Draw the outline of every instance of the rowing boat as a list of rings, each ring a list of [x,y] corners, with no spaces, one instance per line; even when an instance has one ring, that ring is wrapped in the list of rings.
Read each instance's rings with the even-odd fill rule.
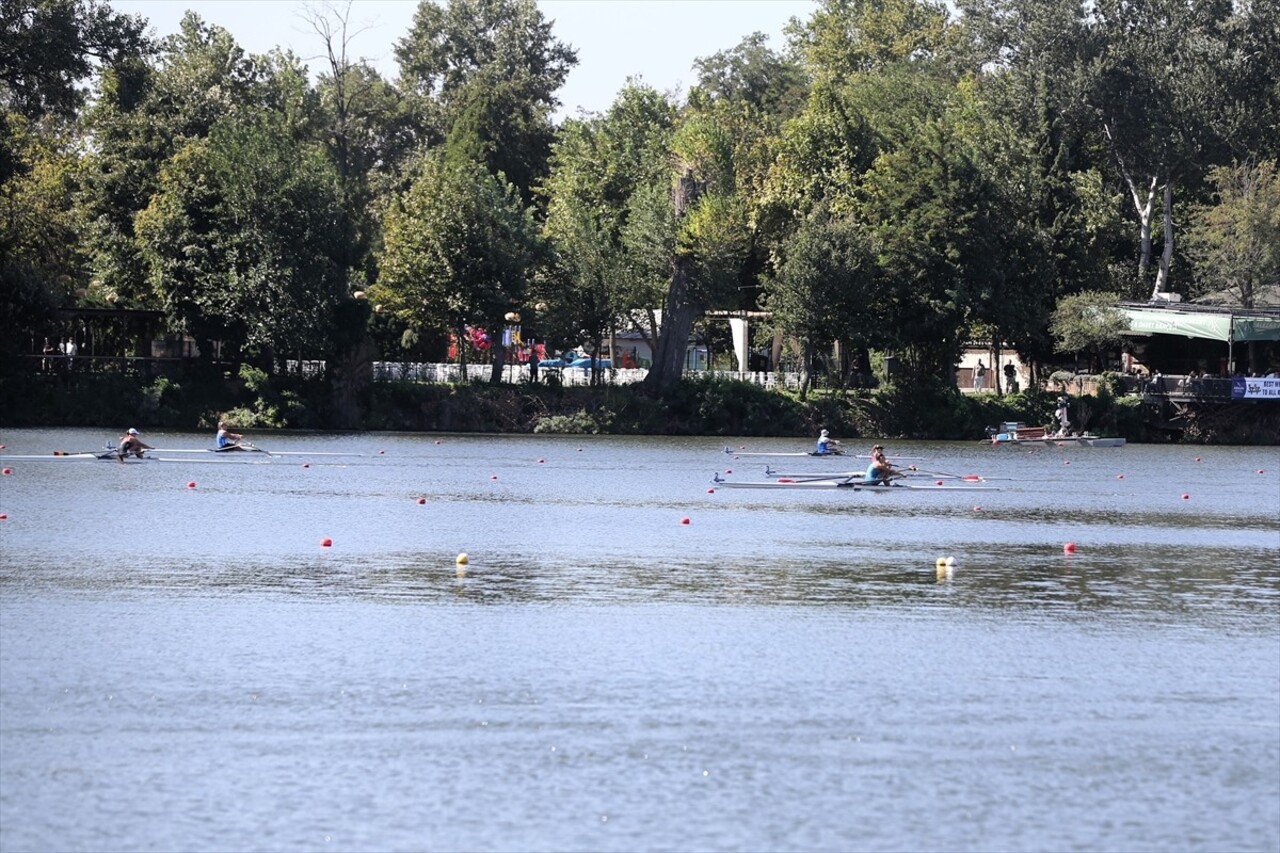
[[[771,481],[732,481],[723,479],[717,474],[712,478],[717,488],[758,489],[841,489],[851,491],[863,491],[879,493],[891,493],[905,491],[993,491],[998,489],[994,486],[943,484],[937,482],[929,484],[904,482],[898,478],[889,482],[864,480],[860,473],[857,477],[837,478],[829,477],[781,478]]]
[[[723,453],[737,457],[815,457],[819,458],[834,457],[839,457],[863,459],[870,459],[870,455],[857,455],[838,450],[833,450],[822,454],[816,451],[800,452],[755,452],[736,450],[726,446]],[[889,456],[885,458],[902,460],[913,459],[919,459],[923,457],[897,456]]]
[[[70,452],[60,451],[49,454],[22,454],[0,455],[0,461],[18,460],[29,461],[117,461],[117,456],[115,450],[101,451]],[[182,463],[189,464],[270,464],[270,459],[225,459],[158,456],[144,451],[145,456],[139,457],[131,454],[120,460],[127,463],[148,462]]]
[[[155,452],[178,454],[200,454],[213,453],[222,455],[233,454],[237,451],[244,452],[257,452],[272,456],[302,456],[309,457],[332,456],[358,456],[363,454],[328,452],[288,451],[270,451],[251,445],[229,445],[223,448],[156,448]]]
[[[1096,436],[1089,433],[1074,435],[1065,435],[1049,433],[1044,427],[1032,427],[1020,422],[1004,422],[998,427],[988,427],[987,431],[991,445],[1004,446],[1038,446],[1043,447],[1066,446],[1089,447],[1123,447],[1127,443],[1125,438]]]
[[[901,471],[895,476],[915,478],[927,478],[937,480],[952,480],[975,483],[984,482],[993,479],[1010,479],[1000,477],[992,478],[974,474],[955,474],[943,472],[918,470],[913,465],[910,469]],[[764,476],[777,479],[853,479],[865,477],[865,471],[832,472],[824,473],[807,472],[795,473],[786,473],[778,471],[767,465]]]

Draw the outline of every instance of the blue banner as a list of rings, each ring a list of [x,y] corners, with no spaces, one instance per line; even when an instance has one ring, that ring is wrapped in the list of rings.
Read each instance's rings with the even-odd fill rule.
[[[1280,378],[1234,377],[1232,381],[1231,399],[1273,399],[1280,400]]]

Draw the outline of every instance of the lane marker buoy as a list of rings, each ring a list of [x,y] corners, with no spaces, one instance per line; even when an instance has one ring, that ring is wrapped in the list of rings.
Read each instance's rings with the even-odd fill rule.
[[[195,489],[197,485],[195,481],[188,481],[186,484],[186,488],[191,489]]]
[[[1063,552],[1066,554],[1072,554],[1076,552],[1077,548],[1076,544],[1072,542],[1068,542],[1063,544]]]
[[[456,556],[455,563],[458,565],[467,565],[469,561],[468,553],[462,552]]]
[[[319,544],[323,547],[332,547],[332,540],[329,538],[323,538]]]
[[[427,502],[425,497],[418,497],[416,503],[419,505],[423,505]]]
[[[687,525],[691,524],[691,519],[687,516],[681,518],[680,523],[682,525]]]

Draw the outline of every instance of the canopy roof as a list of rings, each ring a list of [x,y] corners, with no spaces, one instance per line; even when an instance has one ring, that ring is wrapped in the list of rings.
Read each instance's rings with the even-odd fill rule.
[[[1139,335],[1165,334],[1238,343],[1249,341],[1280,341],[1280,310],[1239,309],[1217,308],[1182,304],[1172,305],[1159,305],[1144,303],[1121,303],[1119,310],[1128,317],[1130,324],[1129,333]]]

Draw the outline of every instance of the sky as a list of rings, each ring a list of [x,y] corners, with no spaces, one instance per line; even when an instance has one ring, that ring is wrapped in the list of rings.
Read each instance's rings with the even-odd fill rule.
[[[757,30],[769,36],[768,46],[780,52],[785,46],[784,27],[792,17],[807,19],[816,6],[815,0],[538,0],[544,17],[553,22],[553,36],[577,49],[579,61],[558,94],[562,104],[558,117],[605,111],[631,75],[660,90],[685,93],[696,78],[692,62],[732,47]],[[308,5],[320,9],[321,2],[298,0],[109,0],[116,12],[143,15],[159,37],[176,32],[185,10],[193,10],[207,22],[227,28],[246,52],[264,53],[275,47],[288,48],[307,61],[323,50],[322,43],[302,14]],[[367,59],[386,79],[393,80],[399,75],[392,48],[411,26],[418,0],[353,0],[348,25],[362,31],[349,43],[349,57]]]

